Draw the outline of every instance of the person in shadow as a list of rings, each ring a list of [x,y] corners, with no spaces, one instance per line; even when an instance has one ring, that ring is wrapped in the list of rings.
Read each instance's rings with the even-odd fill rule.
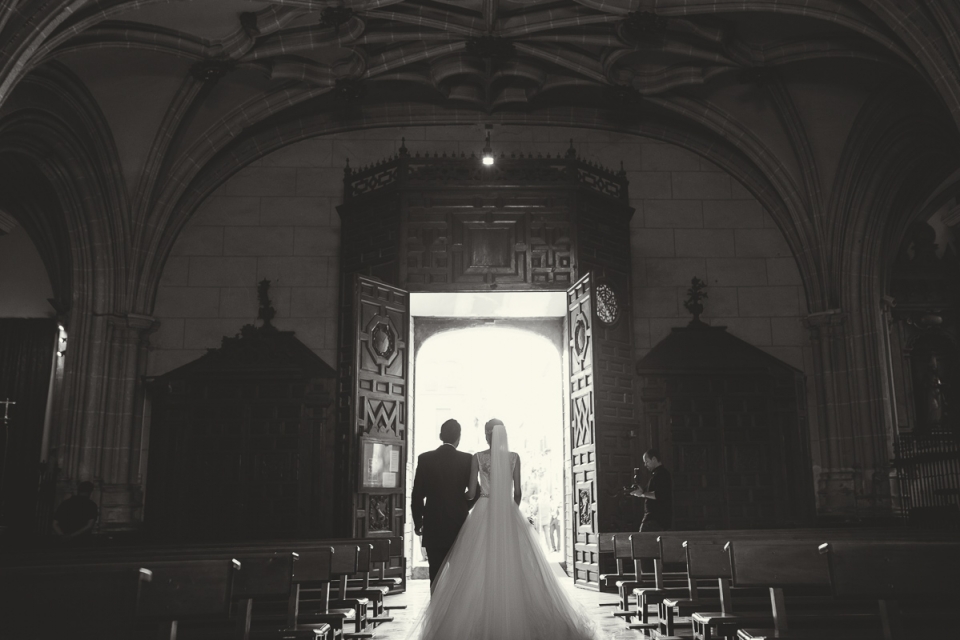
[[[59,540],[64,543],[73,546],[88,544],[92,539],[92,532],[99,514],[97,504],[90,499],[95,485],[87,480],[78,485],[77,494],[65,500],[57,507],[53,521],[53,530]]]

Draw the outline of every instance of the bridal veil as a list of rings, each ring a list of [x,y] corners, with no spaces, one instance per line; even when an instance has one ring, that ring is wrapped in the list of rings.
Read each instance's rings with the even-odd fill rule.
[[[488,497],[480,498],[467,519],[438,576],[431,602],[411,636],[426,640],[583,640],[601,637],[595,625],[565,591],[552,571],[533,528],[523,516],[513,500],[513,472],[505,427],[500,423],[493,428]]]

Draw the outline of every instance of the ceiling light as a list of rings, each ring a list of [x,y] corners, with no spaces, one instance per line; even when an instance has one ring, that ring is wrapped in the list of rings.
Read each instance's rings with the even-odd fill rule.
[[[489,124],[488,129],[486,133],[485,146],[482,152],[482,162],[484,166],[492,166],[494,163],[494,155],[491,147],[490,140],[490,135]]]

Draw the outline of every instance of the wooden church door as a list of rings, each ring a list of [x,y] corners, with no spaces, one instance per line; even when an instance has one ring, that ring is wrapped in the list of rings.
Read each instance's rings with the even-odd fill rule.
[[[350,405],[350,422],[358,464],[354,494],[354,535],[362,537],[402,536],[405,516],[405,496],[408,407],[409,355],[408,349],[409,315],[409,292],[371,278],[357,275],[354,283],[353,316],[353,361],[350,367],[352,382],[352,401]]]
[[[597,464],[594,356],[595,295],[592,278],[589,272],[567,291],[567,317],[566,321],[569,362],[569,390],[573,494],[572,499],[574,555],[574,583],[585,584],[595,582],[599,562],[597,546],[598,531],[597,512]]]

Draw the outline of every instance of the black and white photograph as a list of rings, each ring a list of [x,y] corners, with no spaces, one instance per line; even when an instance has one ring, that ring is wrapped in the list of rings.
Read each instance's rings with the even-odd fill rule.
[[[960,593],[960,0],[0,0],[0,638],[12,640],[905,640],[954,637]]]

